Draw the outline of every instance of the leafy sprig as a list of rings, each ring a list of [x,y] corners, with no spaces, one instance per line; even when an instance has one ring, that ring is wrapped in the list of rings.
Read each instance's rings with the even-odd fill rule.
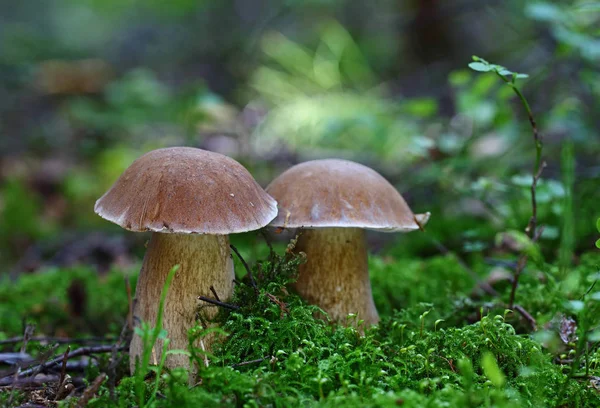
[[[505,82],[509,77],[511,83],[515,83],[517,79],[522,79],[530,77],[528,74],[514,72],[509,70],[503,66],[491,63],[482,58],[476,56],[472,56],[473,62],[469,63],[469,67],[475,71],[482,72],[493,72],[500,76]]]

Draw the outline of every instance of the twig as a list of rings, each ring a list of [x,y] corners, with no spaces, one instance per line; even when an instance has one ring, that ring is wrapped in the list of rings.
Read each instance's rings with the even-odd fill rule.
[[[64,354],[62,364],[61,371],[58,384],[55,401],[58,397],[63,386],[63,382],[65,381],[66,372],[68,356],[70,351],[70,345],[69,345],[66,350]]]
[[[537,323],[534,317],[530,314],[521,306],[517,304],[516,303],[513,307],[523,318],[529,322],[532,327],[533,331],[537,331]]]
[[[213,287],[211,284],[210,289],[214,296],[217,301],[220,301],[220,299],[214,287],[214,285]]]
[[[235,368],[248,365],[259,363],[267,359],[267,357],[263,358],[261,358],[257,359],[234,364],[231,365],[232,368]]]
[[[440,355],[432,354],[432,355],[437,357],[445,361],[449,366],[452,371],[456,373],[456,370],[453,363],[453,359],[449,359],[445,357]]]
[[[278,306],[280,310],[280,317],[282,320],[287,312],[289,315],[289,310],[286,304],[270,293],[266,293],[266,295],[269,299],[272,302]]]
[[[598,279],[595,279],[594,281],[586,291],[580,298],[580,300],[584,300],[587,295],[593,290],[598,281]]]
[[[104,345],[106,346],[87,347],[83,347],[76,350],[68,354],[68,359],[96,354],[107,353],[112,351],[114,346],[112,345]],[[61,355],[53,359],[30,368],[19,373],[18,377],[22,377],[26,376],[31,375],[37,371],[38,372],[51,368],[61,363],[64,359],[64,355]],[[121,346],[118,350],[125,350],[125,346]]]
[[[83,393],[81,397],[78,401],[76,405],[77,408],[81,408],[86,407],[89,401],[98,391],[100,387],[106,378],[108,376],[104,373],[101,373],[86,389]]]
[[[513,308],[514,301],[518,284],[519,278],[527,263],[528,258],[527,255],[521,255],[517,263],[517,265],[514,271],[511,290],[509,299],[508,308],[511,309]]]
[[[239,306],[226,303],[217,300],[202,296],[199,296],[198,299],[215,305],[218,306],[233,310],[239,310],[240,308]]]
[[[258,289],[251,270],[250,268],[239,252],[235,246],[231,245],[230,246],[230,247],[235,253],[238,257],[242,263],[247,272],[251,285],[255,290],[256,291],[258,291]]]
[[[31,324],[27,324],[25,329],[24,332],[23,339],[23,343],[20,350],[21,354],[26,352],[27,345],[31,338],[34,332],[35,328],[35,326]]]
[[[541,154],[541,146],[540,151],[536,157],[536,165],[537,171],[534,176],[532,181],[531,190],[532,211],[532,215],[528,224],[525,230],[527,234],[531,237],[535,236],[537,224],[537,205],[536,192],[537,184],[540,178],[544,168],[548,165],[544,160],[541,164],[537,163]],[[536,146],[540,142],[536,141]]]
[[[524,254],[520,256],[520,257],[517,263],[514,273],[514,278],[513,276],[511,291],[509,299],[508,308],[511,309],[513,308],[515,297],[519,279],[527,263],[528,256]],[[543,232],[544,228],[542,227],[537,230],[535,235],[532,240],[533,243],[537,242]]]

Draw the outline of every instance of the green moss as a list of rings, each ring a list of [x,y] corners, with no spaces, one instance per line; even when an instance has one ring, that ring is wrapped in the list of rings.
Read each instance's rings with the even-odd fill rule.
[[[128,302],[125,279],[133,281],[133,277],[125,277],[122,272],[113,271],[104,276],[99,276],[93,269],[85,267],[77,267],[69,269],[50,269],[40,273],[20,276],[17,282],[11,282],[7,277],[0,282],[0,337],[22,336],[24,322],[34,323],[38,334],[78,337],[89,335],[103,336],[108,335],[118,335],[128,308]]]
[[[269,259],[253,267],[256,290],[245,276],[230,302],[241,307],[234,311],[224,310],[220,317],[227,339],[209,358],[208,368],[199,350],[192,350],[199,367],[198,385],[189,389],[187,373],[180,369],[160,374],[160,394],[147,406],[160,407],[176,406],[373,407],[540,407],[553,406],[594,407],[600,403],[600,395],[579,372],[571,379],[569,368],[555,363],[555,356],[542,345],[543,338],[519,333],[505,320],[514,314],[490,313],[481,308],[488,300],[475,301],[467,298],[474,284],[452,255],[425,260],[398,260],[389,263],[375,257],[371,262],[374,295],[383,316],[380,324],[362,334],[353,327],[342,327],[314,318],[317,308],[306,304],[286,287],[294,280],[300,258],[272,254]],[[4,336],[19,335],[22,317],[37,321],[39,328],[74,331],[64,294],[72,279],[80,279],[90,292],[87,303],[97,302],[87,316],[114,325],[121,322],[127,304],[122,276],[116,272],[101,278],[85,270],[73,269],[23,277],[18,282],[0,285],[0,293],[13,301],[21,297],[14,311],[2,304]],[[538,294],[534,292],[533,272],[528,271],[518,292],[524,305],[546,313],[565,312],[565,301],[589,286],[590,276],[597,272],[598,255],[586,255],[570,273],[578,276],[577,284],[567,290],[553,278],[538,284]],[[139,378],[123,377],[118,382],[113,401],[105,384],[89,406],[133,406],[139,401]],[[588,376],[600,376],[600,352],[592,347],[587,359]],[[472,325],[465,316],[466,311],[484,315]],[[151,380],[142,389],[148,397],[154,393]],[[90,382],[100,372],[95,368],[87,373]],[[192,337],[203,334],[199,326],[189,331]],[[554,273],[554,266],[547,265],[548,273]]]
[[[475,284],[453,255],[433,257],[426,260],[412,259],[402,259],[390,261],[377,257],[371,257],[369,264],[374,300],[381,316],[391,316],[394,310],[399,310],[422,303],[429,303],[437,306],[451,308],[453,302],[471,290]]]

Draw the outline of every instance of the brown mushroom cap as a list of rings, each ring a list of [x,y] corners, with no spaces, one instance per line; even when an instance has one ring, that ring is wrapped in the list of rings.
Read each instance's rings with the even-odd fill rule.
[[[95,212],[103,218],[132,231],[152,231],[166,233],[193,233],[222,235],[249,231],[261,228],[274,218],[277,212],[276,202],[262,189],[247,170],[236,161],[224,155],[195,148],[174,147],[155,150],[147,153],[136,160],[95,204]]]
[[[343,227],[362,228],[387,232],[416,230],[427,222],[430,213],[415,215],[400,194],[388,181],[375,171],[363,165],[351,161],[336,159],[327,159],[305,162],[290,168],[270,183],[266,190],[270,195],[278,201],[279,209],[278,215],[270,224],[274,226],[288,228]]]

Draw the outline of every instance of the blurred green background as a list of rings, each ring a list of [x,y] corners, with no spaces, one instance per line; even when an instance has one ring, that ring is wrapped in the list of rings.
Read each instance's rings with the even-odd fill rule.
[[[18,275],[48,266],[93,265],[102,273],[114,266],[133,269],[143,254],[146,235],[126,232],[94,215],[93,204],[135,158],[157,147],[186,145],[222,152],[245,164],[263,186],[291,164],[315,158],[344,157],[372,166],[397,186],[415,212],[433,212],[426,234],[371,234],[372,248],[388,257],[427,257],[438,253],[433,238],[464,257],[487,258],[499,257],[503,248],[494,241],[498,232],[524,229],[532,212],[528,196],[535,151],[527,116],[511,90],[495,77],[468,70],[472,54],[530,75],[519,83],[532,107],[544,139],[545,170],[538,190],[539,222],[545,226],[541,247],[550,259],[557,257],[560,247],[569,259],[595,246],[595,220],[600,214],[600,134],[600,5],[589,1],[526,2],[519,1],[429,0],[359,2],[336,0],[175,0],[171,1],[93,0],[1,1],[0,6],[0,274]],[[259,240],[253,235],[233,238],[253,260],[264,250],[251,244]]]

